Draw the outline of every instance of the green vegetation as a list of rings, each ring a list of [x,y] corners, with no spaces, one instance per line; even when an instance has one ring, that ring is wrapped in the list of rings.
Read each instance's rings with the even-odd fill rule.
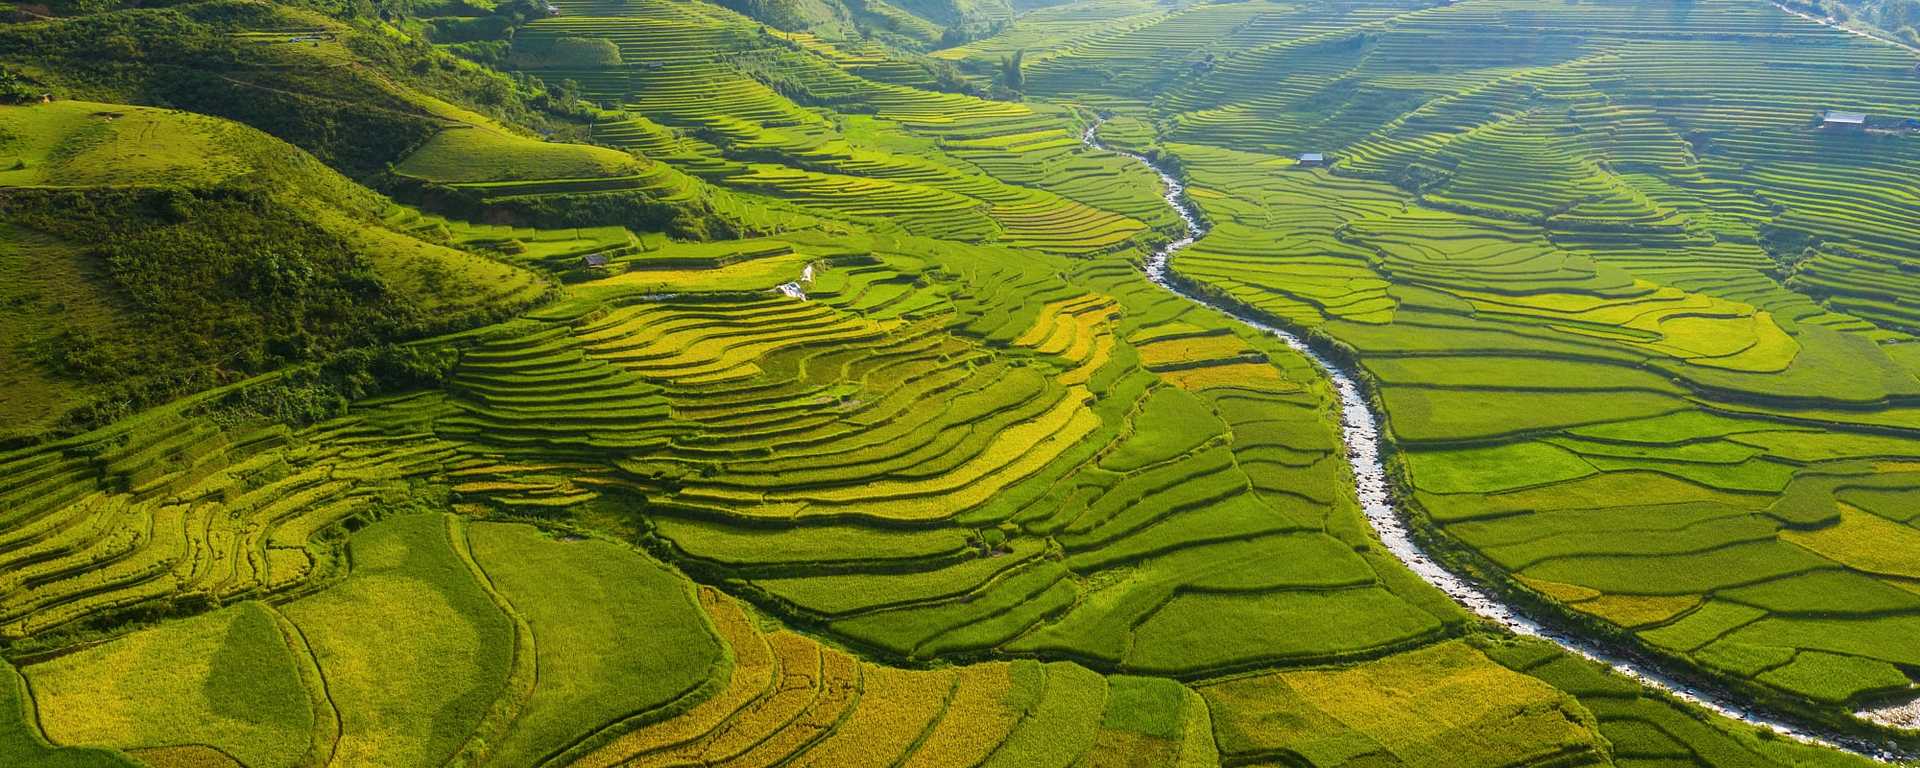
[[[135,752],[213,744],[245,765],[274,766],[299,764],[319,715],[311,710],[290,642],[297,640],[273,610],[251,602],[147,631],[29,668],[28,678],[43,728],[54,742],[110,745]]]
[[[1384,660],[1337,670],[1304,670],[1243,677],[1201,687],[1201,693],[1213,710],[1223,756],[1238,759],[1303,760],[1316,765],[1336,765],[1372,758],[1412,765],[1504,765],[1552,759],[1579,761],[1578,755],[1603,751],[1593,719],[1566,694],[1501,667],[1464,643],[1447,643]]]
[[[1174,259],[1174,271],[1206,292],[1302,330],[1338,351],[1370,380],[1398,451],[1399,483],[1454,565],[1498,575],[1513,595],[1563,608],[1567,620],[1714,673],[1774,705],[1848,723],[1843,707],[1910,688],[1911,659],[1895,636],[1911,617],[1910,513],[1890,502],[1869,511],[1846,502],[1848,492],[1898,493],[1912,484],[1909,399],[1917,391],[1903,270],[1911,266],[1912,175],[1912,52],[1839,32],[1761,4],[1536,3],[1500,0],[1419,10],[1307,9],[1255,2],[1162,10],[1106,5],[1098,32],[1037,15],[1021,39],[1029,94],[1094,103],[1149,123],[1158,134],[1122,122],[1118,141],[1175,158],[1212,231]],[[1863,130],[1820,126],[1825,109],[1874,114]],[[975,43],[941,55],[987,64],[1008,50]],[[1672,37],[1655,40],[1627,32],[1658,17]],[[1299,168],[1296,155],[1327,152],[1331,169]],[[1745,644],[1737,657],[1712,639],[1727,632]]]
[[[21,363],[25,398],[12,405],[8,437],[22,437],[58,423],[93,427],[142,406],[295,363],[321,359],[355,347],[496,318],[540,298],[546,285],[524,270],[383,228],[377,219],[390,204],[271,138],[225,121],[179,112],[74,101],[0,108],[0,152],[17,158],[6,189],[5,236],[49,263],[37,286],[23,286],[9,299],[5,323],[22,331],[8,354]]]
[[[421,764],[446,760],[456,754],[501,693],[516,652],[511,623],[487,596],[471,567],[448,545],[448,522],[430,514],[395,518],[355,536],[355,576],[337,588],[287,606],[286,614],[304,637],[326,683],[326,694],[339,713],[339,741],[332,747],[335,759],[355,763]]]
[[[511,732],[492,747],[495,760],[506,765],[535,764],[543,757],[573,744],[594,725],[647,714],[676,701],[697,696],[721,660],[721,649],[704,621],[688,585],[665,570],[642,561],[629,550],[609,542],[555,540],[528,526],[478,524],[468,530],[473,554],[487,577],[531,628],[538,679],[532,695],[523,703]],[[643,643],[625,633],[642,625],[649,631]]]
[[[60,3],[0,23],[0,423],[0,639],[16,721],[0,724],[0,762],[175,765],[808,766],[1403,765],[1852,766],[1861,758],[1772,737],[1669,699],[1556,648],[1486,627],[1383,550],[1357,503],[1326,378],[1281,341],[1149,282],[1137,265],[1184,229],[1150,168],[1080,140],[1099,111],[1103,138],[1180,173],[1209,230],[1170,265],[1182,284],[1300,331],[1362,377],[1383,417],[1395,484],[1423,541],[1521,603],[1829,729],[1869,731],[1846,710],[1912,695],[1920,599],[1915,250],[1912,55],[1748,0],[1060,3],[624,0],[368,4],[201,0],[176,4]],[[1872,112],[1862,130],[1817,127],[1825,109]]]
[[[6,685],[0,687],[0,696],[5,699],[5,721],[0,723],[0,757],[12,763],[60,768],[120,768],[133,765],[132,760],[104,749],[57,747],[49,743],[39,729],[33,713],[33,703],[17,670],[9,664],[0,675]]]

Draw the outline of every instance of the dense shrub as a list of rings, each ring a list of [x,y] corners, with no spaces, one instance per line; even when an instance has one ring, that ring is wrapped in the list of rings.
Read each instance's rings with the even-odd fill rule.
[[[509,44],[503,41],[491,40],[476,41],[447,44],[444,49],[461,57],[486,66],[504,66],[509,54]]]
[[[498,42],[505,46],[505,39],[512,29],[510,20],[499,16],[459,17],[437,18],[426,21],[426,29],[429,36],[435,43]]]
[[[263,422],[304,426],[343,414],[351,401],[380,393],[433,387],[442,384],[458,359],[453,350],[442,347],[423,347],[380,344],[346,350],[320,363],[298,366],[267,384],[242,388],[206,406],[204,411],[219,424],[228,425]]]
[[[257,189],[65,192],[10,191],[0,201],[10,221],[86,245],[101,264],[139,322],[128,327],[70,331],[41,341],[32,351],[42,365],[75,379],[113,383],[101,401],[68,418],[76,426],[95,424],[172,397],[431,327],[434,320],[390,292],[352,244],[291,212]],[[432,380],[429,364],[400,357],[352,363],[377,379]],[[364,382],[344,389],[365,389]]]
[[[25,77],[0,67],[0,104],[14,104],[31,102],[39,99],[47,92],[43,86]]]
[[[455,187],[398,178],[389,189],[397,198],[458,219],[546,228],[618,225],[641,231],[661,231],[680,238],[700,240],[733,237],[743,234],[725,217],[720,215],[705,201],[670,200],[658,198],[644,190],[631,190],[490,199],[484,188]]]
[[[563,36],[540,38],[531,38],[515,41],[510,59],[513,66],[520,68],[591,68],[617,66],[623,64],[618,47],[610,39]]]

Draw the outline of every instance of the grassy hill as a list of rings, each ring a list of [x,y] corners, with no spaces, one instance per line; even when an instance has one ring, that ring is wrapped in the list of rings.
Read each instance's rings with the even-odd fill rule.
[[[518,81],[452,55],[380,22],[353,24],[299,6],[247,0],[216,0],[154,8],[135,8],[34,20],[0,27],[0,65],[66,97],[180,108],[246,123],[304,149],[327,164],[359,180],[368,181],[446,126],[499,120],[529,134],[537,130],[565,132],[581,117],[539,81]]]
[[[516,79],[442,51],[387,24],[356,26],[311,11],[264,2],[219,0],[161,9],[132,9],[0,27],[0,63],[66,96],[178,108],[240,121],[295,145],[355,180],[458,217],[561,226],[622,224],[698,236],[734,233],[768,225],[750,207],[682,177],[592,147],[540,141],[538,134],[580,138],[587,129],[587,108],[536,79]],[[497,172],[485,182],[524,182],[511,188],[440,183],[468,178],[434,174],[432,157],[457,136],[485,136],[489,146],[467,154],[493,156]],[[579,157],[584,165],[542,168],[558,156]],[[139,40],[170,42],[145,48]]]
[[[1837,23],[1857,26],[1905,45],[1920,47],[1920,5],[1908,0],[1850,0],[1846,2],[1798,2],[1786,4],[1792,8],[1820,18],[1831,18]]]
[[[13,379],[5,408],[11,437],[23,437],[58,423],[75,407],[93,403],[95,410],[75,417],[86,423],[137,406],[357,346],[473,323],[527,305],[547,289],[535,275],[488,258],[383,228],[378,221],[390,204],[280,141],[224,120],[175,111],[78,101],[0,107],[6,235],[11,270],[27,279],[9,285],[4,322],[14,343],[2,351]]]

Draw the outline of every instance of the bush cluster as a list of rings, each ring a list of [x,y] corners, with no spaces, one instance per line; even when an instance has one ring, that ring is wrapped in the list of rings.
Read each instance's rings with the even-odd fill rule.
[[[155,402],[422,329],[432,320],[391,293],[350,242],[288,211],[261,190],[228,188],[211,190],[11,191],[3,196],[8,220],[85,245],[97,257],[138,322],[117,328],[71,330],[40,342],[32,352],[42,365],[76,379],[115,383],[99,402],[69,417],[75,428],[97,424]]]

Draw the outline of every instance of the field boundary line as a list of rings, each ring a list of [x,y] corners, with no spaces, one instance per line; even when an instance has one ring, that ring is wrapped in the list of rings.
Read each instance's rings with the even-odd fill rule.
[[[275,607],[262,604],[273,616],[277,627],[289,649],[298,659],[301,676],[306,685],[313,708],[315,721],[310,737],[309,752],[301,758],[301,765],[320,767],[332,763],[342,734],[343,721],[337,704],[333,701],[328,683],[310,644],[305,635],[291,620]],[[331,736],[323,736],[319,720],[322,715],[321,702],[325,703],[325,709],[330,725]],[[324,756],[321,752],[323,739],[325,743]]]
[[[538,683],[536,641],[530,625],[496,587],[472,553],[465,519],[449,514],[445,519],[445,530],[451,547],[489,598],[514,625],[513,663],[500,694],[458,750],[446,761],[448,765],[484,761],[492,747],[500,743],[520,716]]]

